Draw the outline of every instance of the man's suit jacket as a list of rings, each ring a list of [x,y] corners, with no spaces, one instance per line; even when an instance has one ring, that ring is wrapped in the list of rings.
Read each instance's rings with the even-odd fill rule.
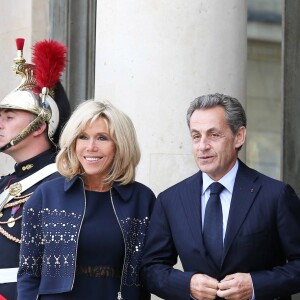
[[[165,299],[190,299],[190,280],[193,274],[198,273],[206,274],[219,280],[223,279],[227,275],[239,272],[251,273],[255,295],[255,299],[290,299],[289,295],[300,292],[300,201],[293,189],[289,185],[268,177],[248,167],[240,161],[234,186],[224,243],[222,264],[220,270],[215,266],[207,254],[203,243],[202,232],[201,205],[202,173],[199,172],[161,193],[158,197],[151,220],[145,249],[142,261],[142,278],[144,284],[149,291]],[[177,259],[179,255],[184,271],[174,269]]]

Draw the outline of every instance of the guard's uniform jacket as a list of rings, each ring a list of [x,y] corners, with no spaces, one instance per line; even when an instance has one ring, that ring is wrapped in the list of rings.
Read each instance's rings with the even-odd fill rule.
[[[32,193],[41,182],[60,176],[58,172],[55,172],[32,186],[13,199],[11,199],[0,214],[0,243],[1,247],[0,256],[0,295],[9,300],[17,300],[17,287],[16,282],[2,283],[8,280],[8,275],[13,268],[18,268],[19,264],[20,239],[21,237],[21,221],[23,205],[25,203]],[[53,150],[49,150],[33,158],[17,164],[15,166],[15,172],[1,178],[0,181],[0,193],[9,188],[12,184],[22,180],[33,174],[49,164],[54,163],[55,159],[55,154]],[[8,223],[8,220],[12,221],[12,217],[15,221]]]

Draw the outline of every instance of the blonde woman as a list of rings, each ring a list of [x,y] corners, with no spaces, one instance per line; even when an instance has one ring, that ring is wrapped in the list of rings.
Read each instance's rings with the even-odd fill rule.
[[[58,170],[63,176],[39,187],[25,206],[18,283],[19,300],[31,299],[52,300],[78,299],[83,300],[104,299],[143,300],[150,299],[150,294],[146,292],[140,284],[139,273],[141,256],[150,216],[155,199],[153,192],[147,187],[135,181],[135,170],[140,158],[140,152],[136,137],[134,126],[128,116],[109,103],[88,100],[81,104],[73,113],[60,138],[60,150],[56,161]]]

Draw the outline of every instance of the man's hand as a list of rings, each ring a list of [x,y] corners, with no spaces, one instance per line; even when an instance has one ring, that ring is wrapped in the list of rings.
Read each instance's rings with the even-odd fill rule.
[[[217,293],[218,297],[219,297],[232,300],[233,299],[243,300],[252,299],[253,291],[252,279],[250,274],[248,273],[234,273],[236,274],[227,275],[218,285],[218,289]]]
[[[190,283],[190,292],[192,297],[197,300],[215,299],[217,295],[218,285],[218,281],[215,279],[206,275],[202,274],[196,274],[192,276]]]

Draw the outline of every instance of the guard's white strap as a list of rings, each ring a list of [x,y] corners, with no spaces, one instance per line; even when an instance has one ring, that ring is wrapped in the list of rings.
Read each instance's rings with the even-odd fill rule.
[[[57,171],[57,168],[55,163],[53,163],[48,165],[36,172],[22,180],[18,182],[22,187],[22,192],[26,191],[29,188],[38,182]],[[5,204],[6,205],[9,201],[15,197],[16,196],[9,195],[9,188],[8,188],[0,194],[0,212],[3,208]]]
[[[18,268],[7,268],[3,269],[0,269],[0,284],[6,283],[10,283],[17,282],[17,278]]]

